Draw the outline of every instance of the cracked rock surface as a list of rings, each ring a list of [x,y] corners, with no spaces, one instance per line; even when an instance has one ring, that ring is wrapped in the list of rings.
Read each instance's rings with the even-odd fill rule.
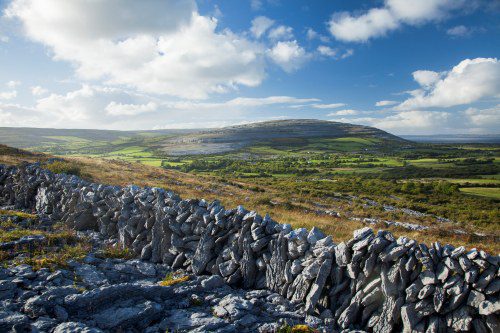
[[[279,294],[266,290],[251,290],[233,289],[219,276],[191,276],[188,281],[164,287],[158,284],[171,269],[165,265],[143,262],[139,260],[101,259],[88,255],[83,262],[70,262],[68,269],[49,272],[46,268],[34,272],[28,264],[0,270],[0,289],[2,293],[0,299],[0,332],[115,332],[119,330],[126,332],[206,332],[272,332],[284,322],[295,324],[306,322],[303,304],[293,304]],[[307,320],[320,330],[327,329],[324,319],[315,318]]]

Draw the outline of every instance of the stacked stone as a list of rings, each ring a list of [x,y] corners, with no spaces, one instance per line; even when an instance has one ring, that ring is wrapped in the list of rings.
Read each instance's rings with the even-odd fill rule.
[[[375,232],[368,228],[357,230],[353,238],[338,245],[316,228],[292,230],[291,226],[275,222],[267,215],[263,217],[240,206],[236,209],[227,210],[217,201],[210,203],[195,199],[183,200],[173,193],[159,188],[115,187],[89,183],[73,176],[56,175],[33,164],[16,168],[0,166],[0,204],[32,209],[56,221],[62,221],[78,230],[95,229],[108,238],[117,240],[143,260],[167,264],[173,268],[183,268],[197,275],[208,274],[219,275],[230,285],[253,289],[269,289],[296,303],[303,303],[305,312],[319,315],[338,329],[360,330],[378,332],[433,332],[456,331],[499,332],[500,294],[499,256],[490,256],[485,252],[435,243],[430,247],[404,237],[396,239],[388,231]]]

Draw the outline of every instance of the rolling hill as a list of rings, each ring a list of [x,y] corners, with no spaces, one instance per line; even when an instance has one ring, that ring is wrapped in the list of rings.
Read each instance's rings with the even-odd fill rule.
[[[244,148],[265,145],[283,150],[296,149],[331,151],[345,148],[354,150],[368,146],[374,148],[378,145],[391,146],[400,146],[409,142],[396,136],[372,127],[336,122],[308,119],[269,121],[209,130],[196,130],[192,129],[180,130],[119,131],[113,130],[69,129],[21,128],[0,127],[0,142],[9,146],[60,155],[125,156],[154,158],[169,155],[197,155],[226,153]]]
[[[400,145],[409,142],[403,139],[376,128],[345,123],[310,119],[293,119],[287,120],[269,121],[203,131],[169,138],[162,142],[160,148],[168,155],[186,155],[209,154],[228,152],[255,145],[268,145],[280,147],[306,147],[319,139],[331,139],[350,138],[370,144],[389,142]]]
[[[44,152],[63,155],[70,154],[101,154],[125,148],[131,145],[147,146],[157,138],[165,138],[171,136],[185,135],[196,130],[156,130],[134,131],[103,130],[87,129],[68,129],[36,128],[0,127],[0,143],[14,147],[28,149],[34,151]]]

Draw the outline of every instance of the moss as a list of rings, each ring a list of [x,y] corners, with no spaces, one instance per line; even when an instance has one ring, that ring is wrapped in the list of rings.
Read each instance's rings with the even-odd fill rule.
[[[168,273],[164,279],[159,283],[162,286],[170,286],[188,281],[190,279],[188,275],[176,278],[174,276],[172,273]]]

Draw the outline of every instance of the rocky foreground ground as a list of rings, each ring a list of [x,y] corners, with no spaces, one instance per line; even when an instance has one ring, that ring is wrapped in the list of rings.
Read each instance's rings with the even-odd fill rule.
[[[0,249],[8,253],[15,249],[14,255],[4,259],[3,266],[0,270],[0,332],[152,332],[276,332],[280,331],[311,332],[313,328],[319,331],[332,331],[331,314],[325,313],[323,317],[305,315],[304,304],[290,302],[279,294],[264,290],[247,290],[231,288],[221,276],[194,276],[181,269],[175,270],[164,264],[156,264],[138,259],[107,258],[102,249],[109,248],[110,242],[95,232],[79,232],[75,234],[79,242],[91,244],[89,253],[78,260],[72,259],[57,264],[65,268],[34,267],[27,264],[18,264],[31,257],[35,263],[48,266],[36,250],[47,247],[46,238],[58,233],[38,222],[34,226],[32,220],[0,213],[0,222],[10,221],[11,229],[2,229],[3,234],[19,232],[36,234],[39,230],[48,229],[44,235],[23,236],[14,241],[0,242]],[[57,247],[49,248],[53,251],[65,250]]]
[[[1,301],[0,320],[0,332],[108,332],[205,332],[209,331],[226,332],[276,332],[284,321],[290,324],[308,322],[311,327],[323,328],[329,322],[312,316],[306,318],[300,305],[293,304],[279,295],[265,290],[242,290],[230,288],[220,276],[190,276],[188,280],[168,286],[158,285],[170,270],[166,265],[143,262],[139,260],[100,259],[90,255],[81,262],[71,262],[68,268],[52,272],[47,269],[34,270],[26,264],[0,270],[0,297]]]

